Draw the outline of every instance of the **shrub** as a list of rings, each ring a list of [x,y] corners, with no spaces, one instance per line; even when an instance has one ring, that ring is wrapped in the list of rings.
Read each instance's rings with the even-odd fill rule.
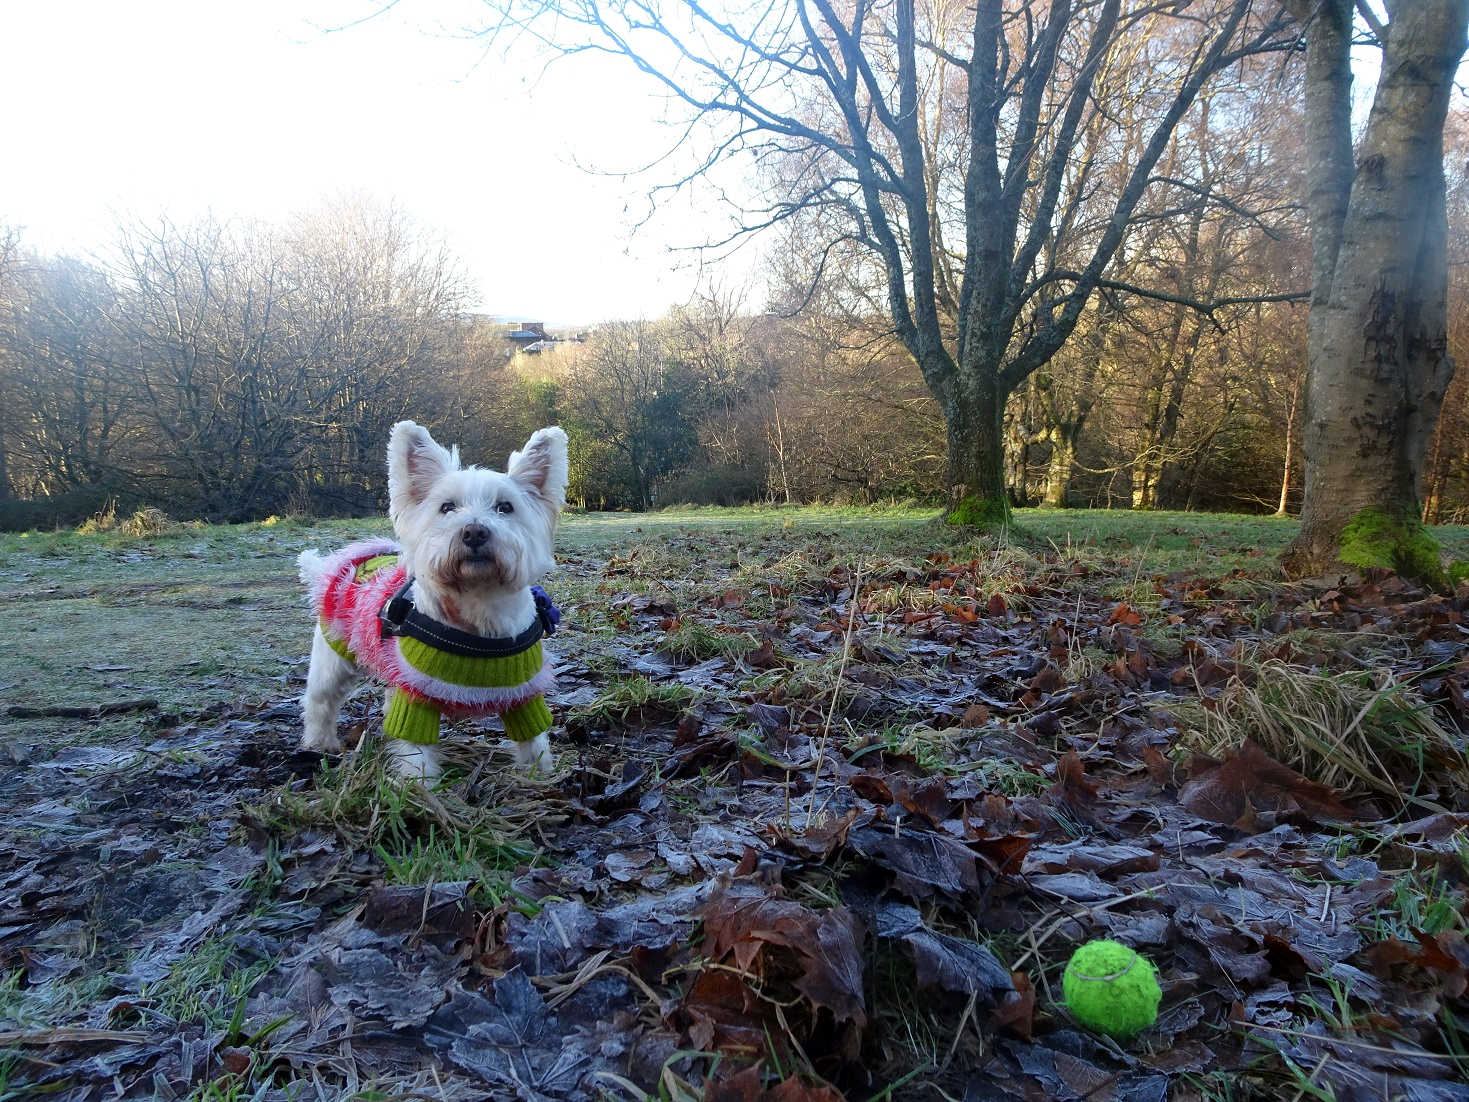
[[[725,465],[688,470],[663,481],[657,489],[657,497],[661,505],[670,506],[682,504],[735,506],[762,501],[766,495],[765,471],[754,467]]]
[[[0,499],[0,531],[52,530],[81,524],[116,501],[115,495],[104,486],[87,486],[57,494],[30,499],[14,498]]]

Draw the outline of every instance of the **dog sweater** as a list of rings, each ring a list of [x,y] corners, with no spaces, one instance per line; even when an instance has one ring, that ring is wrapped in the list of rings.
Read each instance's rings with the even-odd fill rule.
[[[437,743],[441,714],[455,718],[500,715],[507,736],[517,742],[529,741],[552,727],[552,717],[543,695],[554,685],[553,673],[539,639],[518,653],[502,657],[469,656],[441,650],[415,637],[385,634],[378,612],[407,582],[407,569],[399,560],[400,548],[390,540],[355,542],[329,557],[310,591],[324,639],[343,659],[365,668],[392,688],[383,724],[386,735],[421,744]]]

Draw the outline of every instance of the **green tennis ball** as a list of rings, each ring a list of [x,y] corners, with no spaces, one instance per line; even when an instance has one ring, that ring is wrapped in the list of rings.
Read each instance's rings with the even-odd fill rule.
[[[1161,993],[1154,964],[1130,948],[1110,940],[1095,940],[1082,945],[1075,950],[1064,972],[1063,993],[1065,1004],[1081,1025],[1115,1038],[1126,1039],[1149,1027],[1156,1021]]]

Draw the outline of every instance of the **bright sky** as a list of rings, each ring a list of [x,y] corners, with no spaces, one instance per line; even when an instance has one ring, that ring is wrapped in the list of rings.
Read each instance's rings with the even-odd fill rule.
[[[380,17],[333,31],[380,8],[386,0],[0,0],[0,102],[6,105],[0,222],[22,227],[27,245],[45,252],[98,253],[113,239],[118,218],[169,216],[181,222],[205,213],[274,219],[350,192],[392,202],[444,237],[467,266],[484,311],[563,324],[659,314],[688,297],[701,278],[694,254],[669,250],[723,235],[730,214],[705,193],[669,207],[635,234],[632,228],[646,211],[644,182],[604,174],[635,168],[670,141],[663,101],[623,63],[584,54],[546,68],[530,48],[490,54],[462,32],[485,15],[478,0],[401,0]],[[745,249],[733,270],[717,273],[725,286],[750,286],[755,249]],[[1358,51],[1360,116],[1378,59]]]
[[[0,0],[0,103],[6,104],[4,172],[0,172],[0,221],[23,227],[25,243],[36,250],[90,254],[106,246],[119,216],[283,216],[344,192],[396,201],[411,217],[443,234],[471,272],[484,311],[564,323],[658,314],[687,298],[698,280],[692,256],[668,251],[706,238],[714,225],[683,204],[634,235],[631,227],[645,210],[639,182],[589,173],[579,165],[622,171],[668,141],[661,102],[626,68],[583,55],[542,70],[541,61],[520,50],[507,60],[456,34],[484,11],[470,0],[404,0],[382,17],[331,34],[324,31],[375,9],[364,0]]]

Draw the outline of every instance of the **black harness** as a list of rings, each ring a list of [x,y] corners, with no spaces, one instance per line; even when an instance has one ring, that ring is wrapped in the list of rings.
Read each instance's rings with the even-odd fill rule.
[[[536,608],[536,619],[524,631],[513,637],[485,637],[466,632],[432,618],[417,610],[408,594],[415,580],[410,576],[392,597],[384,603],[378,614],[382,637],[404,636],[416,639],[438,650],[461,656],[480,658],[502,658],[514,656],[527,650],[545,635],[553,635],[560,616],[548,595],[538,586],[532,590]]]

